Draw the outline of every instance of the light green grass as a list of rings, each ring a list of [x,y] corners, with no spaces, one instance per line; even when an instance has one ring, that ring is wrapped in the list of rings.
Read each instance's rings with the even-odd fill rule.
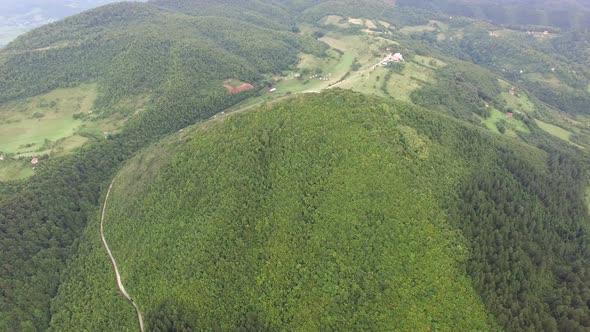
[[[425,56],[415,55],[414,57],[414,61],[419,63],[430,68],[434,69],[443,67],[447,65],[444,61],[434,58]]]
[[[385,93],[380,89],[381,83],[384,79],[388,69],[381,66],[377,66],[372,70],[367,71],[361,74],[356,75],[345,81],[339,84],[338,83],[338,88],[348,89],[368,94],[374,94],[382,96],[385,96]]]
[[[410,100],[411,93],[422,86],[418,81],[413,80],[407,75],[402,75],[395,73],[390,77],[387,83],[387,89],[388,93],[396,99],[408,102],[412,101]]]
[[[0,182],[5,181],[9,181],[23,179],[33,175],[34,173],[33,167],[28,160],[4,160],[0,162]]]
[[[542,121],[537,119],[535,119],[535,121],[539,127],[548,133],[556,137],[569,142],[571,137],[572,133],[562,128]]]
[[[365,26],[370,29],[376,29],[377,27],[377,26],[373,21],[366,19],[364,21]]]
[[[420,25],[418,26],[407,26],[400,29],[399,31],[404,34],[410,34],[424,32],[433,31],[437,30],[435,28],[429,25]]]
[[[380,20],[377,21],[377,22],[382,25],[388,28],[392,25],[391,24],[387,22]]]
[[[336,15],[329,15],[322,19],[321,23],[324,25],[334,25],[343,28],[349,27],[350,25],[347,20],[340,16]]]
[[[518,93],[514,96],[510,95],[509,91],[511,84],[507,82],[502,80],[498,80],[499,83],[502,90],[501,96],[506,102],[508,107],[512,108],[513,110],[528,113],[533,113],[536,109],[533,103],[526,95],[522,93]]]
[[[329,34],[321,39],[333,48],[344,52],[343,56],[332,50],[329,53],[329,57],[321,58],[309,55],[302,55],[301,60],[297,67],[299,72],[307,69],[312,73],[302,79],[298,79],[291,75],[285,78],[276,85],[278,95],[280,96],[289,92],[294,93],[309,91],[319,91],[330,87],[342,79],[349,73],[348,77],[353,76],[360,72],[368,71],[370,68],[381,60],[381,56],[385,54],[385,47],[393,42],[386,42],[384,39],[371,36],[345,36],[338,34]],[[326,76],[330,73],[332,74],[329,81],[320,80],[319,77],[311,78],[317,70],[321,70],[322,76]],[[351,72],[351,66],[355,60],[362,66],[357,72]],[[337,87],[344,87],[338,84]],[[374,55],[379,53],[379,57]]]
[[[505,114],[494,108],[491,108],[490,113],[490,117],[483,119],[482,117],[484,123],[488,129],[496,133],[500,133],[496,125],[499,121],[504,120],[506,129],[505,135],[512,137],[519,137],[515,134],[518,132],[529,133],[530,131],[526,125],[521,121],[515,118],[506,118]]]
[[[61,155],[65,155],[80,147],[90,139],[79,135],[74,135],[60,140],[52,150],[52,154],[57,156]]]
[[[412,62],[406,62],[405,66],[401,74],[393,73],[386,84],[386,89],[389,95],[394,97],[395,99],[410,102],[411,100],[410,96],[412,92],[424,86],[424,82],[434,82],[435,78],[434,70],[424,66],[422,66]]]
[[[555,76],[551,74],[548,74],[544,75],[540,73],[530,73],[525,75],[525,77],[529,80],[547,84],[552,87],[557,88],[569,88],[567,85],[562,82]]]
[[[96,95],[96,84],[87,84],[74,88],[58,89],[43,95],[31,98],[24,101],[8,103],[0,106],[0,151],[19,154],[37,151],[43,146],[46,140],[54,141],[74,135],[76,131],[82,124],[82,120],[73,120],[73,115],[77,113],[86,114],[91,111]],[[35,114],[42,115],[38,119]]]

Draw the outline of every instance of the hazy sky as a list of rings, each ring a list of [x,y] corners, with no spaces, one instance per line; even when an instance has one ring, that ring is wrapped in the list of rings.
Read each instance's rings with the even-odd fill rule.
[[[121,0],[0,0],[0,46],[6,44],[17,36],[38,26],[96,7],[109,3],[120,1]]]

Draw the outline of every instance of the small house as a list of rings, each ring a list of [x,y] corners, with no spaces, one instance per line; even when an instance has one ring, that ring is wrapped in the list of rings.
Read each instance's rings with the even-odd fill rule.
[[[403,55],[401,53],[397,53],[393,54],[390,53],[389,55],[384,58],[381,62],[381,65],[385,65],[384,66],[390,63],[391,62],[398,63],[402,61],[404,61]]]
[[[277,91],[277,89],[276,88],[272,88],[268,91],[272,93],[273,92]]]
[[[513,117],[513,113],[512,112],[508,112],[507,114],[506,112],[506,118],[512,118]]]

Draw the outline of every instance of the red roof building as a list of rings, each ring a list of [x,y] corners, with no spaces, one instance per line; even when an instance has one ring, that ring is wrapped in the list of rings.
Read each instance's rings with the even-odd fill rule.
[[[233,94],[243,92],[254,88],[254,86],[248,83],[243,83],[236,87],[235,87],[230,86],[232,85],[224,84],[224,86],[228,91],[229,92]]]

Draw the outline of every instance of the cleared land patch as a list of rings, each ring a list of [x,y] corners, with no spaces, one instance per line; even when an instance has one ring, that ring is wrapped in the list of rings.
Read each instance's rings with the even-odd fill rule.
[[[240,81],[238,80],[232,79],[224,82],[223,86],[226,88],[228,92],[234,94],[250,90],[254,88],[254,86],[249,83]]]
[[[46,150],[44,147],[63,138],[69,137],[74,135],[83,122],[77,115],[84,115],[90,113],[96,96],[96,84],[85,84],[75,88],[58,89],[45,94],[22,101],[8,103],[0,106],[0,151],[7,153],[13,153],[17,155]]]
[[[539,127],[548,133],[556,137],[569,142],[571,137],[572,133],[562,128],[542,121],[537,119],[535,119],[535,121]]]
[[[0,105],[0,153],[4,158],[0,167],[3,169],[0,181],[19,179],[34,174],[29,164],[24,172],[18,159],[25,159],[29,162],[27,158],[47,156],[63,156],[85,144],[88,140],[101,138],[117,130],[126,122],[129,117],[142,110],[142,106],[148,101],[148,96],[140,96],[124,100],[110,108],[96,112],[94,105],[97,95],[97,84],[83,84],[76,87],[57,89],[47,93],[22,100],[5,103]]]
[[[2,160],[0,163],[0,181],[19,180],[33,175],[34,173],[33,167],[29,160]]]
[[[526,125],[521,121],[514,117],[507,117],[506,114],[494,108],[491,108],[489,117],[482,120],[487,128],[496,133],[500,133],[499,126],[504,127],[506,131],[502,134],[512,137],[518,137],[516,133],[518,132],[529,133],[530,131]]]

